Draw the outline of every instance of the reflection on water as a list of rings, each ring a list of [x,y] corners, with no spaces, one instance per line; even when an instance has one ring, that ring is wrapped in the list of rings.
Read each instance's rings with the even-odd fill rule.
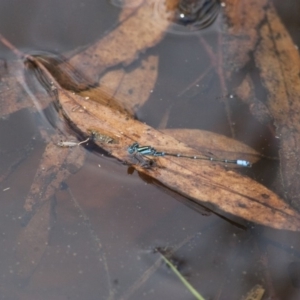
[[[178,5],[176,11],[174,19],[170,19],[171,24],[167,30],[167,32],[172,34],[179,35],[200,35],[203,30],[213,25],[217,18],[219,14],[220,9],[220,5],[219,0],[181,0]],[[164,14],[164,1],[155,1],[153,8],[153,12],[154,16],[159,18],[163,18]]]
[[[178,6],[178,11],[176,15],[177,20],[176,21],[177,23],[187,27],[192,31],[199,30],[203,29],[211,25],[215,20],[218,15],[220,7],[220,4],[218,0],[181,0]]]
[[[45,142],[36,126],[52,130],[50,125],[31,110],[27,109],[0,120],[0,175],[2,180],[0,184],[1,202],[0,216],[1,224],[0,252],[1,270],[0,299],[110,299],[150,299],[190,299],[190,295],[153,251],[156,247],[174,251],[174,256],[181,264],[180,271],[206,299],[215,298],[218,291],[226,299],[241,299],[255,284],[260,283],[267,289],[267,297],[276,297],[280,299],[299,299],[299,272],[300,246],[298,233],[284,232],[247,224],[241,220],[233,219],[249,228],[245,231],[214,215],[204,216],[186,206],[162,189],[158,189],[135,173],[128,175],[126,166],[112,158],[85,150],[86,160],[82,168],[67,179],[56,191],[52,201],[50,232],[46,249],[40,261],[26,279],[19,276],[20,261],[16,257],[24,212],[23,206],[45,148]],[[209,57],[203,49],[203,44],[199,38],[194,36],[185,37],[170,35],[154,51],[159,52],[161,62],[159,79],[150,101],[138,114],[141,119],[154,126],[159,124],[164,115],[169,114],[168,123],[169,127],[203,128],[229,135],[230,131],[224,111],[221,92],[215,73],[211,70]],[[264,146],[267,154],[273,155],[275,141],[265,127],[255,127],[245,107],[234,98],[231,101],[238,138],[251,144]],[[266,183],[273,180],[276,166],[270,162],[272,168],[262,166],[248,174]],[[86,22],[85,31],[96,31],[98,26]],[[217,46],[216,32],[207,38],[213,46]],[[93,15],[95,8],[91,3],[85,3]],[[47,45],[56,44],[56,38],[49,38]],[[199,74],[206,71],[208,75],[202,80]],[[53,123],[57,123],[52,110],[50,114]],[[51,23],[59,30],[54,17]],[[64,15],[72,18],[64,7]],[[55,14],[57,7],[49,5]],[[262,136],[252,136],[258,130]],[[102,9],[97,14],[105,14]],[[58,147],[57,156],[61,155]]]
[[[180,0],[177,6],[175,15],[175,19],[170,19],[171,25],[167,30],[167,32],[174,34],[188,35],[192,34],[196,34],[200,31],[208,27],[213,24],[217,17],[219,13],[220,8],[220,4],[219,0]],[[112,5],[118,7],[129,8],[133,9],[139,7],[143,1],[141,0],[111,0]],[[165,2],[158,0],[153,0],[153,18],[165,18]]]

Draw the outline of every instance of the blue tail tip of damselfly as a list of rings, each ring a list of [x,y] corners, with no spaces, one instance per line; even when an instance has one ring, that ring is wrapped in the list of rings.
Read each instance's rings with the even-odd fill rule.
[[[240,160],[240,159],[236,161],[236,163],[238,166],[247,167],[251,167],[252,166],[251,162],[250,162],[246,160]]]

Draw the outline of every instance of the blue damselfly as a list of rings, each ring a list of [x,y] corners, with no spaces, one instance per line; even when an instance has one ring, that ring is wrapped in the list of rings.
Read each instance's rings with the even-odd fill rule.
[[[142,167],[150,167],[153,163],[153,161],[144,159],[144,157],[151,156],[156,157],[173,156],[171,157],[185,158],[199,160],[205,160],[213,162],[220,162],[226,164],[233,164],[237,166],[246,167],[251,167],[251,163],[249,161],[241,159],[234,160],[230,159],[216,158],[212,156],[194,155],[190,155],[178,153],[173,153],[162,151],[157,151],[154,147],[150,146],[141,146],[136,142],[128,147],[128,153],[136,158]]]

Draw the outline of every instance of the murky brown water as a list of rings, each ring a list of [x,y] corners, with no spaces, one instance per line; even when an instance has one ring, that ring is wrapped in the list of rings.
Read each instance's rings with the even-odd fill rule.
[[[0,120],[0,177],[11,168],[12,172],[0,185],[1,204],[0,215],[0,299],[110,299],[159,299],[194,299],[165,264],[154,264],[161,258],[153,251],[157,247],[175,249],[174,259],[182,273],[206,299],[240,299],[256,284],[262,284],[274,299],[300,299],[300,275],[299,267],[300,253],[299,234],[248,225],[247,231],[215,215],[205,216],[187,206],[184,197],[177,198],[162,188],[139,177],[137,173],[129,174],[128,167],[113,159],[94,152],[86,151],[86,161],[83,167],[68,179],[55,194],[49,244],[39,264],[28,278],[21,278],[16,274],[19,264],[15,254],[19,234],[22,227],[23,205],[45,147],[45,143],[39,133],[37,125],[52,128],[45,117],[27,110],[22,110]],[[216,29],[205,29],[201,35],[178,35],[169,33],[161,44],[149,51],[160,55],[159,79],[149,101],[137,114],[138,118],[154,127],[158,126],[165,115],[169,113],[168,128],[200,128],[231,136],[222,100],[229,95],[222,95],[214,73],[210,71],[201,84],[200,92],[197,87],[184,91],[199,77],[200,71],[209,68],[209,59],[206,53],[200,51],[203,37],[214,46],[216,42]],[[98,38],[115,23],[119,10],[107,1],[68,1],[5,1],[0,3],[0,31],[15,45],[24,51],[37,51],[42,50],[61,53],[92,42]],[[264,154],[273,156],[277,150],[276,140],[268,129],[255,126],[246,108],[233,99],[231,103],[236,138],[260,150],[264,147]],[[296,22],[300,8],[296,1],[289,1],[281,5],[280,11],[296,43],[300,46],[299,32],[300,24]],[[246,173],[250,176],[271,186],[277,163],[264,161]],[[12,59],[13,55],[0,44],[1,56]]]

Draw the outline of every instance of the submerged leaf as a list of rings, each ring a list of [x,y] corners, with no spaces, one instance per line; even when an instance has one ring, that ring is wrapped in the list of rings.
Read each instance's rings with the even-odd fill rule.
[[[151,55],[141,60],[137,66],[131,70],[127,71],[122,68],[110,71],[104,74],[99,81],[99,87],[98,87],[81,92],[80,95],[87,97],[92,100],[111,107],[115,106],[115,109],[129,113],[132,115],[147,101],[154,87],[158,73],[158,57]]]
[[[253,82],[251,78],[248,73],[236,91],[236,95],[245,103],[250,106],[249,107],[250,111],[255,118],[262,124],[263,124],[267,125],[272,123],[273,119],[267,107],[263,102],[256,98],[254,91],[254,86]]]
[[[257,30],[257,28],[264,18],[265,17],[264,8],[268,0],[243,0],[239,1],[233,0],[226,0],[224,10],[226,20],[223,37],[224,42],[223,45],[223,66],[225,70],[227,79],[229,79],[249,62],[251,51],[253,51],[259,37]]]
[[[84,155],[82,150],[80,147],[72,148],[59,148],[54,142],[49,142],[46,148],[36,173],[28,195],[27,196],[24,207],[26,211],[30,212],[41,205],[52,197],[62,182],[68,178],[70,174],[75,172],[83,163],[84,159]],[[57,143],[59,140],[59,136],[52,136],[53,140],[57,139]]]
[[[51,216],[51,202],[52,201],[48,200],[40,207],[25,228],[22,229],[17,240],[17,244],[16,255],[18,262],[17,267],[18,271],[17,272],[18,276],[24,278],[28,278],[33,272],[39,263],[48,245],[49,237],[50,226]]]
[[[265,294],[265,290],[261,285],[257,284],[250,290],[243,300],[261,300],[264,294]]]
[[[121,20],[117,27],[110,32],[97,42],[76,54],[66,61],[58,64],[53,69],[51,63],[46,63],[47,67],[64,87],[73,90],[84,90],[97,85],[101,74],[109,68],[121,64],[128,65],[138,58],[139,54],[149,48],[157,44],[163,37],[167,29],[174,14],[173,7],[177,4],[178,0],[167,0],[161,4],[163,7],[158,15],[155,10],[155,6],[158,0],[144,0],[141,5],[132,10],[131,14]]]
[[[280,175],[282,194],[287,195],[287,201],[300,211],[300,187],[298,174],[300,169],[300,130],[299,126],[300,114],[299,96],[300,92],[300,59],[299,52],[281,21],[271,1],[259,1],[255,0],[247,1],[238,1],[230,0],[226,2],[225,13],[228,23],[225,29],[225,41],[223,51],[223,60],[227,79],[232,81],[235,75],[245,69],[248,62],[253,58],[258,69],[267,95],[267,99],[258,99],[259,91],[252,81],[253,77],[248,73],[237,90],[237,94],[249,105],[250,112],[263,124],[274,124],[276,128],[276,137],[280,139]]]
[[[5,117],[24,108],[29,108],[35,110],[35,104],[33,99],[39,98],[39,102],[38,104],[40,108],[44,108],[50,103],[47,101],[48,95],[44,93],[40,93],[36,92],[34,95],[25,81],[23,75],[24,69],[24,65],[22,61],[17,60],[15,61],[1,61],[0,68],[0,117]]]
[[[300,79],[300,58],[299,53],[292,40],[279,18],[270,2],[266,16],[268,21],[260,28],[261,39],[255,54],[255,61],[260,70],[263,83],[268,92],[268,97],[267,106],[274,120],[277,135],[280,139],[280,162],[281,174],[284,188],[284,192],[293,206],[300,210],[300,186],[299,182],[300,158]]]

